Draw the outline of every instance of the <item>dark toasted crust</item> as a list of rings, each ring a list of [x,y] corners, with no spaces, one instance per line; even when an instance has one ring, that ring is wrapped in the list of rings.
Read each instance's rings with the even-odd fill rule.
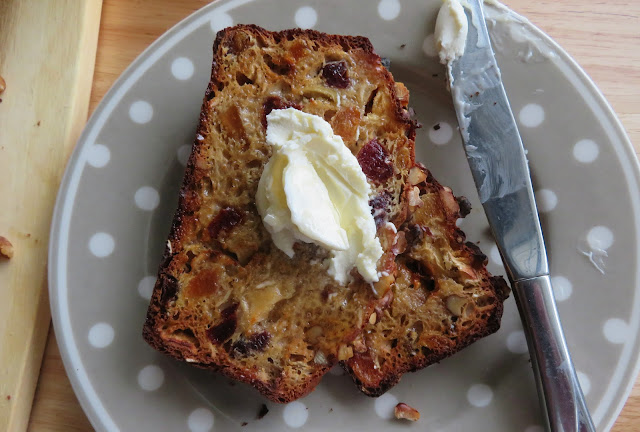
[[[281,284],[291,284],[296,275],[286,276],[287,269],[305,273],[313,283],[295,288],[291,297],[282,300],[296,306],[297,297],[313,300],[334,283],[327,276],[321,265],[311,264],[315,257],[323,258],[323,252],[310,245],[296,245],[296,257],[291,261],[273,247],[261,224],[243,227],[257,220],[253,195],[257,176],[270,153],[264,150],[259,163],[242,169],[244,192],[232,203],[240,214],[241,226],[218,242],[208,239],[206,220],[213,208],[230,205],[224,186],[217,187],[216,164],[224,165],[216,157],[232,140],[224,133],[224,114],[217,104],[223,104],[229,79],[224,61],[226,57],[240,56],[249,43],[275,47],[294,41],[303,41],[317,45],[319,51],[340,50],[358,59],[359,64],[378,77],[381,93],[390,96],[379,103],[387,118],[381,118],[380,123],[399,135],[388,139],[399,142],[392,152],[396,171],[403,177],[397,188],[402,191],[408,171],[414,163],[413,142],[417,125],[397,97],[395,84],[389,72],[383,68],[369,41],[361,37],[329,35],[309,30],[288,30],[281,32],[270,32],[253,25],[242,25],[220,31],[215,39],[211,80],[205,93],[196,136],[180,192],[178,208],[175,214],[143,329],[143,336],[152,347],[174,358],[216,371],[254,386],[269,399],[278,402],[287,402],[305,395],[315,387],[320,379],[338,360],[343,347],[357,337],[369,314],[379,300],[373,295],[369,286],[358,278],[332,302],[323,299],[322,325],[332,333],[310,350],[301,349],[304,360],[297,377],[292,371],[294,342],[284,345],[285,349],[273,349],[274,363],[266,362],[272,346],[282,336],[271,329],[277,329],[277,322],[264,324],[271,326],[266,348],[248,356],[234,357],[235,344],[263,329],[260,322],[245,326],[241,315],[233,335],[217,345],[205,337],[209,331],[223,320],[225,304],[220,299],[230,291],[236,296],[238,279],[249,289],[264,272],[259,267],[269,262],[282,270],[278,274],[286,279]],[[188,295],[194,280],[206,271],[229,268],[241,275],[233,277],[221,271],[214,274],[222,281],[215,291],[202,298],[218,306],[206,309],[211,318],[204,317],[199,305]],[[400,225],[407,215],[401,193],[397,193],[389,219]],[[302,110],[321,115],[324,108],[312,100],[305,99],[298,102]],[[251,148],[265,148],[263,131],[249,131]],[[337,321],[338,312],[331,312],[343,297],[349,300],[349,310],[342,314],[344,322]],[[362,138],[352,142],[345,138],[345,142],[355,154],[365,144]],[[323,354],[323,363],[311,362],[314,352]],[[249,122],[253,125],[258,124],[254,110]],[[251,244],[245,248],[234,243],[234,238],[241,238],[240,244]],[[210,190],[202,183],[208,181],[214,185]]]

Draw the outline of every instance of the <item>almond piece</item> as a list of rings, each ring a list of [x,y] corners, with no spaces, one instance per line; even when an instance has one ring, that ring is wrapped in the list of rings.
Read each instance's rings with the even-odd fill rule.
[[[363,353],[367,351],[367,347],[361,335],[360,337],[359,337],[353,341],[352,346],[353,344],[353,350],[358,353]]]
[[[451,295],[446,298],[446,306],[449,311],[453,314],[458,317],[463,315],[464,309],[468,301],[466,298],[453,295]]]
[[[421,169],[417,167],[412,167],[409,173],[408,180],[411,185],[414,186],[425,181],[427,177],[426,173],[424,173]]]
[[[323,365],[327,365],[328,363],[326,357],[322,351],[317,351],[314,357],[314,363],[316,364]]]
[[[420,417],[419,411],[405,403],[399,403],[395,406],[394,411],[395,417],[398,419],[404,419],[412,421],[417,421]]]
[[[399,255],[406,251],[407,245],[407,243],[406,236],[404,231],[401,231],[396,234],[396,236],[395,240],[393,244],[392,251],[394,255]]]
[[[353,348],[344,344],[339,347],[338,358],[339,361],[344,361],[349,359],[354,356],[353,352]]]
[[[452,191],[449,187],[444,187],[440,192],[440,197],[442,201],[443,206],[447,209],[448,213],[455,215],[459,215],[460,208],[458,203]]]
[[[396,95],[400,102],[403,107],[407,107],[409,103],[409,100],[410,94],[408,90],[405,85],[401,82],[397,82],[396,81],[395,86]]]
[[[420,191],[418,187],[413,187],[413,188],[409,190],[407,194],[408,200],[409,205],[412,207],[420,207],[424,204],[420,198]]]

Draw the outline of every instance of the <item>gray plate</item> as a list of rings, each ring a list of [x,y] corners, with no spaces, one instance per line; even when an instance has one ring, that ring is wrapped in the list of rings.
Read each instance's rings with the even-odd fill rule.
[[[442,68],[434,58],[432,33],[439,0],[329,0],[222,0],[191,15],[155,42],[120,77],[91,118],[75,150],[61,188],[54,217],[50,255],[51,308],[65,367],[80,401],[98,431],[280,431],[298,427],[311,431],[344,430],[515,431],[542,432],[540,413],[522,330],[513,299],[507,301],[501,330],[438,365],[404,377],[401,383],[376,400],[362,396],[339,370],[331,371],[312,395],[286,406],[269,403],[248,387],[167,359],[146,346],[140,334],[153,281],[177,199],[177,193],[210,70],[212,41],[216,30],[234,23],[255,23],[273,30],[301,26],[329,32],[367,35],[382,56],[391,57],[393,75],[411,89],[411,101],[424,127],[417,136],[417,155],[444,184],[471,198],[476,208],[461,227],[490,255],[490,270],[498,274],[503,271],[479,204],[459,138]],[[638,225],[640,217],[638,170],[632,148],[612,110],[582,70],[544,34],[519,18],[498,13],[490,25],[505,83],[527,147],[549,250],[559,308],[575,363],[599,431],[611,428],[638,371],[640,308],[638,290]],[[390,419],[397,400],[408,403],[421,411],[422,419],[414,425]],[[264,402],[271,411],[260,421],[255,417]]]

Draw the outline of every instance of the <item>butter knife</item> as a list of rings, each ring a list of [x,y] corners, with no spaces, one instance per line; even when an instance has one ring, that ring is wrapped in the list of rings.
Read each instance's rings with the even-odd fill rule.
[[[480,0],[468,0],[465,9],[468,25],[468,32],[464,54],[449,63],[451,91],[468,161],[483,205],[511,283],[527,339],[541,404],[547,415],[548,427],[551,432],[595,431],[576,374],[564,336],[553,295],[545,246],[537,211],[526,154],[501,78],[500,72],[491,45]]]

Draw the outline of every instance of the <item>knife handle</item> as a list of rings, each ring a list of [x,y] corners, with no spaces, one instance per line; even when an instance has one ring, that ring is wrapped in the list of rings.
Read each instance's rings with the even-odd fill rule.
[[[534,278],[517,281],[513,283],[515,297],[520,313],[528,344],[542,407],[546,410],[549,430],[553,432],[595,432],[596,430],[591,419],[566,343],[557,310],[549,276],[541,276]]]

